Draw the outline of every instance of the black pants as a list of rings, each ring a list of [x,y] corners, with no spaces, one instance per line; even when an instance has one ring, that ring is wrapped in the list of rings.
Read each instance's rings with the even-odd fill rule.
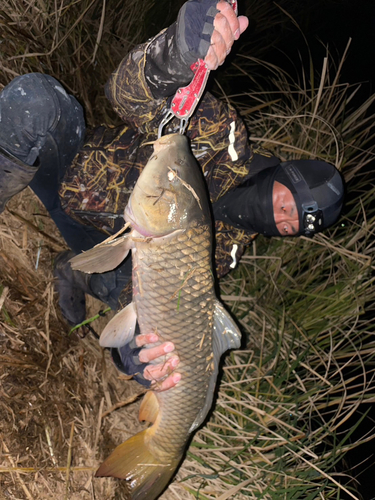
[[[28,165],[39,165],[38,171],[29,185],[45,206],[69,247],[76,253],[87,250],[104,240],[107,236],[94,228],[80,224],[67,215],[62,209],[58,191],[66,170],[83,144],[86,129],[83,110],[77,100],[66,92],[59,82],[51,76],[37,73],[30,73],[16,78],[4,88],[0,95],[0,147],[7,151]],[[91,275],[90,286],[93,294],[112,307],[116,308],[119,295],[131,277],[131,260],[129,256],[115,271]]]
[[[0,95],[0,146],[28,165],[39,164],[40,166],[30,185],[32,189],[47,209],[69,247],[76,253],[87,250],[107,237],[96,229],[77,223],[62,210],[58,192],[60,184],[66,170],[81,147],[84,139],[86,127],[82,107],[74,97],[68,94],[57,80],[50,76],[37,73],[31,73],[16,78],[4,88]]]

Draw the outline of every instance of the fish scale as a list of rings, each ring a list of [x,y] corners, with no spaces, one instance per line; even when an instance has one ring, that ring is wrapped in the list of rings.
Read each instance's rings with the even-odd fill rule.
[[[142,332],[155,332],[157,327],[157,333],[162,340],[173,342],[180,361],[178,370],[181,374],[181,382],[171,390],[156,395],[160,406],[160,418],[158,428],[152,438],[152,448],[154,452],[168,456],[178,456],[186,443],[188,433],[205,401],[209,382],[212,372],[210,357],[212,350],[212,332],[214,291],[212,274],[210,264],[210,249],[211,245],[210,228],[206,226],[191,229],[170,239],[169,243],[163,246],[163,252],[160,252],[160,244],[155,241],[138,245],[133,255],[134,268],[133,281],[133,291],[139,325]],[[181,411],[182,407],[184,409],[182,418]]]

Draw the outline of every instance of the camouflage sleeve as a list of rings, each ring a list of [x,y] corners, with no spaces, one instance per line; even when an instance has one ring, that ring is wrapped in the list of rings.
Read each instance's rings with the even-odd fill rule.
[[[193,152],[200,164],[207,183],[212,203],[222,196],[228,191],[236,187],[244,181],[249,175],[252,160],[254,155],[244,123],[233,107],[218,99],[206,91],[195,113],[191,119],[188,131]]]
[[[186,132],[190,139],[193,153],[201,167],[207,183],[212,204],[227,192],[243,183],[249,176],[264,168],[274,165],[280,162],[270,153],[261,149],[255,150],[249,140],[245,124],[232,106],[209,93],[205,92],[194,114],[191,118]],[[117,69],[111,76],[106,86],[106,94],[116,112],[126,122],[144,134],[143,141],[155,140],[159,123],[168,106],[168,100],[163,98],[157,99],[153,96],[145,78],[146,51],[154,39],[137,47],[122,61]],[[246,246],[254,239],[255,235],[225,225],[221,222],[216,222],[216,265],[219,278],[227,274],[240,258]],[[175,118],[166,126],[164,133],[177,132],[179,121]]]
[[[253,165],[260,162],[263,168],[278,161],[273,155],[266,151],[260,150],[255,151],[250,143],[245,125],[243,121],[232,106],[209,93],[205,92],[188,125],[187,134],[191,140],[192,150],[204,173],[208,186],[212,203],[229,191],[236,187],[254,173]],[[169,102],[167,98],[154,98],[145,77],[146,53],[149,47],[155,40],[160,44],[166,43],[165,30],[158,35],[144,44],[138,46],[127,56],[122,61],[117,69],[111,76],[106,85],[106,94],[114,109],[122,120],[144,134],[144,141],[155,140],[160,121],[168,109]],[[178,132],[179,120],[174,119],[164,128],[164,134]]]
[[[247,232],[228,225],[221,221],[215,221],[215,237],[216,241],[215,254],[215,262],[217,277],[221,278],[235,268],[243,254],[247,245],[248,245],[256,238],[257,234]]]
[[[105,91],[107,97],[111,103],[113,108],[123,121],[131,125],[140,132],[146,135],[152,134],[156,134],[162,113],[166,106],[166,99],[155,99],[150,90],[145,79],[146,52],[149,45],[153,40],[147,42],[138,46],[129,54],[123,59],[118,67],[112,74],[106,84]]]

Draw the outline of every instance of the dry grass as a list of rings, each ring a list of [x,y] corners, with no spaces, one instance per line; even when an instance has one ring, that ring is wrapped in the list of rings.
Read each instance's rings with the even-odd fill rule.
[[[243,54],[233,64],[249,81],[249,94],[222,96],[236,103],[252,131],[252,140],[275,151],[283,160],[292,157],[322,158],[337,164],[351,184],[343,224],[313,239],[258,239],[242,260],[242,264],[221,283],[222,296],[240,322],[247,339],[246,348],[227,356],[215,408],[206,426],[196,434],[174,482],[162,496],[163,500],[208,499],[340,499],[344,488],[356,499],[355,483],[342,460],[347,450],[361,442],[351,442],[350,433],[360,425],[362,401],[374,402],[373,375],[374,288],[373,284],[374,184],[363,172],[374,158],[373,96],[360,105],[352,105],[357,88],[340,82],[340,62],[335,66],[328,53],[326,61],[318,61],[319,71],[300,72],[298,80],[269,65],[269,88],[259,88],[245,65],[266,64]],[[92,335],[82,338],[62,321],[53,289],[52,262],[57,252],[65,248],[56,228],[34,195],[28,189],[9,203],[8,209],[0,217],[0,418],[1,424],[0,499],[122,499],[122,483],[109,479],[93,479],[93,471],[110,450],[142,427],[137,420],[140,386],[120,375]],[[115,120],[105,103],[102,87],[110,71],[141,36],[139,19],[139,3],[127,1],[127,15],[118,0],[63,2],[5,0],[0,9],[1,37],[0,88],[16,75],[32,70],[51,73],[84,103],[90,125]],[[278,17],[259,10],[258,18],[277,25]],[[104,305],[91,300],[88,314],[94,316]],[[91,325],[99,332],[107,318],[100,318]]]
[[[17,75],[36,71],[52,75],[60,81],[68,91],[77,97],[82,103],[86,112],[86,118],[89,125],[95,125],[117,121],[105,98],[103,88],[110,74],[129,50],[142,40],[144,17],[154,2],[126,0],[126,10],[122,0],[78,0],[74,2],[43,0],[4,0],[0,7],[1,46],[0,55],[0,86],[6,84]]]
[[[115,487],[112,481],[100,480],[92,484],[92,475],[103,456],[116,442],[119,432],[131,434],[137,425],[135,407],[124,420],[118,415],[122,412],[111,411],[116,405],[133,400],[143,391],[135,382],[122,380],[106,353],[102,351],[92,335],[82,338],[75,334],[69,335],[69,327],[64,322],[60,314],[53,289],[52,262],[57,250],[65,248],[55,228],[32,193],[27,190],[9,204],[10,211],[25,217],[46,233],[55,235],[51,242],[7,211],[1,216],[0,250],[1,292],[0,338],[1,344],[0,392],[1,449],[0,481],[3,498],[65,499],[114,498]],[[91,311],[97,311],[103,307],[101,303],[91,301]],[[107,320],[103,318],[94,325],[99,330]]]

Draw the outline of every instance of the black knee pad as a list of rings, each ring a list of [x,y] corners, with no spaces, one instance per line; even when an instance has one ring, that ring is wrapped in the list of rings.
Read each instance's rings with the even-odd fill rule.
[[[73,96],[68,95],[60,83],[53,77],[39,73],[30,73],[16,78],[6,86],[0,94],[0,146],[27,164],[33,165],[43,148],[52,149],[45,144],[52,141],[56,147],[62,163],[69,164],[82,144],[85,132],[85,126],[83,110],[81,106]]]
[[[67,93],[59,82],[53,77],[39,73],[30,73],[16,78],[4,88],[0,95],[0,147],[7,151],[28,165],[33,165],[36,161],[39,166],[38,171],[31,182],[30,186],[50,212],[60,208],[58,193],[59,186],[67,168],[83,144],[85,133],[85,125],[83,109],[76,99]]]

